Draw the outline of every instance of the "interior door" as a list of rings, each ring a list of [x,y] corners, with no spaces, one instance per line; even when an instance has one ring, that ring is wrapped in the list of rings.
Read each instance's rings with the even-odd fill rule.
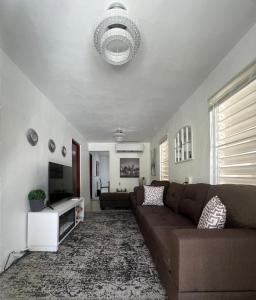
[[[72,162],[73,180],[73,189],[74,197],[80,197],[80,146],[76,141],[72,140]]]

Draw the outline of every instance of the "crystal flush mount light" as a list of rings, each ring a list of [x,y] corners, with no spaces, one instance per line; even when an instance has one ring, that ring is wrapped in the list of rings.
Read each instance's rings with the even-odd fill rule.
[[[124,5],[117,3],[112,3],[109,7],[105,14],[103,19],[98,25],[94,33],[94,44],[97,50],[102,57],[109,63],[113,65],[122,65],[130,61],[135,55],[139,48],[140,44],[140,33],[135,23],[129,18],[128,13]]]

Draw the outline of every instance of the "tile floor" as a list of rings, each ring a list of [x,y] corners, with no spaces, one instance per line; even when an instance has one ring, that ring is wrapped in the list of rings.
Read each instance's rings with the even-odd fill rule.
[[[85,207],[85,211],[90,212],[97,212],[101,211],[100,206],[100,201],[97,199],[91,199],[87,205]]]

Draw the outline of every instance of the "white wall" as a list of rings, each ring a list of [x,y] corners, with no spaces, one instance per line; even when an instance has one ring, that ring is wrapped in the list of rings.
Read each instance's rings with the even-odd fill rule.
[[[106,155],[105,153],[103,154],[99,152],[100,158],[100,171],[99,169],[100,176],[102,183],[103,186],[107,186],[109,181],[109,156],[108,152]],[[105,189],[104,191],[106,191]]]
[[[170,178],[172,181],[183,182],[185,177],[190,176],[192,177],[193,182],[210,182],[210,141],[209,126],[210,128],[208,105],[208,99],[231,79],[256,58],[256,24],[251,29],[229,53],[224,58],[199,87],[170,119],[167,123],[152,140],[151,147],[157,147],[157,174],[156,178],[159,178],[159,140],[167,133],[169,138],[170,168]],[[177,131],[185,125],[191,125],[193,132],[193,140],[194,160],[187,162],[176,164],[174,162],[174,138]],[[170,95],[170,104],[172,100]]]
[[[115,153],[115,143],[88,143],[88,151],[109,151],[110,185],[110,191],[116,191],[116,188],[127,188],[128,191],[133,191],[134,186],[138,186],[138,178],[120,178],[120,158],[140,158],[140,177],[145,177],[147,184],[150,180],[150,143],[144,143],[144,153]],[[121,184],[119,187],[119,183]]]
[[[41,188],[47,192],[48,180],[48,161],[52,161],[63,164],[72,165],[72,138],[76,140],[81,146],[81,196],[88,197],[89,187],[87,143],[81,134],[67,122],[63,115],[59,113],[49,100],[45,97],[5,54],[1,49],[0,52],[0,79],[1,103],[2,107],[0,111],[0,143],[1,147],[0,162],[0,185],[2,197],[1,206],[1,223],[4,228],[1,235],[1,247],[0,251],[1,257],[0,263],[2,268],[10,251],[26,248],[27,244],[27,212],[29,208],[27,197],[28,192],[32,189]],[[27,142],[26,135],[26,131],[30,128],[34,128],[37,132],[39,137],[39,142],[34,148]],[[49,138],[54,139],[57,147],[55,153],[50,153],[48,149],[48,142]],[[67,156],[64,158],[61,154],[61,148],[64,144],[67,149]]]
[[[97,199],[98,199],[97,194],[97,186],[99,189],[100,185],[100,179],[101,179],[103,187],[108,185],[109,177],[109,153],[107,152],[90,152],[92,156],[92,198]],[[96,176],[96,164],[97,160],[99,163],[99,176]],[[107,188],[101,191],[103,192],[107,192]]]
[[[2,94],[2,78],[0,75],[0,273],[2,269],[3,248],[3,218],[2,214],[3,210],[3,199],[2,195],[3,189],[3,165],[2,152],[3,142],[1,138],[1,134],[3,129],[2,118],[3,101]],[[0,56],[0,74],[2,74],[3,70],[3,58],[1,54]],[[1,42],[1,36],[0,38],[0,44]]]

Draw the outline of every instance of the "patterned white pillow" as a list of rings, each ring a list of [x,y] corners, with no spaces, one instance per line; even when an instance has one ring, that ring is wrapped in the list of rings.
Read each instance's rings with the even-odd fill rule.
[[[163,198],[164,186],[144,186],[144,201],[142,205],[155,205],[162,206],[164,205],[163,200]]]
[[[226,209],[225,205],[221,202],[217,195],[216,197],[211,198],[208,202],[203,210],[202,214],[199,221],[198,228],[201,229],[220,229],[224,228],[226,220]]]

